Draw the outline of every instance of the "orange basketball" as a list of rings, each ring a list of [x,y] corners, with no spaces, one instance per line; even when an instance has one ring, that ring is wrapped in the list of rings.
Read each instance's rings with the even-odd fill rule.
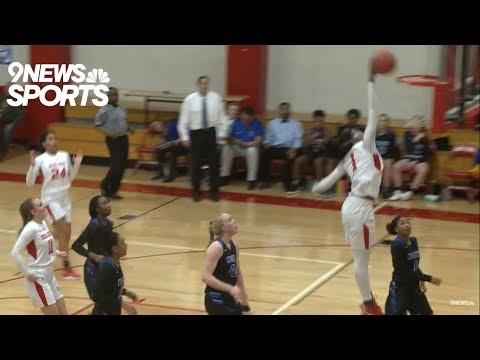
[[[372,58],[372,64],[373,72],[379,74],[387,74],[392,72],[395,67],[396,63],[396,59],[394,55],[390,50],[382,49],[375,53]]]

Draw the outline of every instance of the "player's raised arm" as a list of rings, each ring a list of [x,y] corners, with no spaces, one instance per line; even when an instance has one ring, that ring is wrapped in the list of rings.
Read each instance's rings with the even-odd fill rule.
[[[374,82],[375,72],[374,74],[371,64],[370,67],[370,71],[367,92],[368,90],[368,120],[364,135],[363,142],[363,146],[365,150],[373,152],[376,146],[375,141],[377,131],[378,121],[378,104],[379,102],[375,92]]]

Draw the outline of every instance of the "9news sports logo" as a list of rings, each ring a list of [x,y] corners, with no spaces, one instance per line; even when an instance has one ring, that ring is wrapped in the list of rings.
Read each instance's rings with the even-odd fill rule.
[[[14,99],[7,99],[8,104],[15,107],[20,106],[27,106],[28,101],[39,98],[41,103],[46,106],[65,106],[68,99],[70,106],[78,106],[76,102],[77,97],[81,94],[81,98],[79,106],[86,106],[91,91],[93,91],[92,103],[96,106],[102,107],[108,103],[108,96],[107,96],[109,79],[108,73],[101,69],[93,69],[87,73],[87,68],[81,64],[39,64],[33,67],[28,64],[24,65],[18,62],[12,62],[8,68],[8,72],[12,77],[11,84],[8,89],[9,95]],[[30,80],[35,83],[52,83],[42,87],[34,84],[21,85],[17,82],[28,83]],[[46,93],[53,92],[56,94],[53,100],[47,99]],[[54,84],[65,83],[62,87]]]

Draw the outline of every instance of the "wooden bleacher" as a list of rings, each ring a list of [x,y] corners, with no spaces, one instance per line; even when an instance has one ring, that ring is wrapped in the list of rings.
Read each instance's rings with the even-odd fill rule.
[[[59,145],[62,149],[72,154],[76,153],[77,149],[83,149],[85,156],[105,158],[109,158],[109,153],[105,142],[105,138],[104,134],[94,127],[92,120],[92,125],[88,125],[71,123],[52,123],[49,128],[54,130],[60,143]],[[143,129],[129,135],[129,159],[136,160],[137,158],[136,148],[139,146],[150,145],[154,145],[159,143],[159,139],[149,135],[147,135]]]
[[[99,108],[91,105],[83,107],[65,106],[65,118],[84,120],[88,124],[76,124],[75,122],[55,123],[51,125],[61,142],[61,147],[72,154],[76,152],[78,148],[82,148],[87,156],[105,158],[109,157],[103,134],[93,126],[93,120]],[[178,116],[179,104],[152,104],[149,112],[150,118],[146,120],[142,102],[127,101],[120,99],[120,105],[127,109],[128,122],[140,126],[145,125],[152,121],[166,121]],[[153,146],[158,144],[158,138],[148,135],[144,128],[140,128],[135,134],[129,135],[129,160],[138,160],[138,155],[136,151],[138,146]],[[429,134],[430,140],[442,137],[450,137],[450,144],[461,143],[471,143],[479,146],[478,132],[470,130],[451,130],[447,133],[439,134]],[[448,167],[448,152],[438,151],[433,160],[433,177],[440,183],[445,183],[439,174]],[[344,121],[344,115],[328,115],[326,126],[333,134]],[[294,113],[293,116],[301,122],[305,130],[313,126],[310,113]],[[392,127],[397,136],[401,137],[405,131],[406,120],[398,119],[392,119]],[[266,112],[257,116],[265,124],[271,119],[277,116],[277,112]],[[367,120],[363,119],[359,122],[364,124]],[[87,121],[91,120],[91,126]]]

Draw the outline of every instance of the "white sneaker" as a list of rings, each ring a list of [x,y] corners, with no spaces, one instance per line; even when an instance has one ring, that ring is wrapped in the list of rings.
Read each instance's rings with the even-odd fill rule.
[[[388,200],[391,201],[396,201],[401,200],[403,196],[403,192],[400,190],[395,190],[393,194]]]
[[[292,196],[300,193],[300,190],[296,189],[291,189],[287,191],[286,190],[286,194],[289,196]]]
[[[405,193],[401,195],[401,200],[404,201],[410,200],[412,199],[414,194],[413,191],[409,191],[405,192]]]

